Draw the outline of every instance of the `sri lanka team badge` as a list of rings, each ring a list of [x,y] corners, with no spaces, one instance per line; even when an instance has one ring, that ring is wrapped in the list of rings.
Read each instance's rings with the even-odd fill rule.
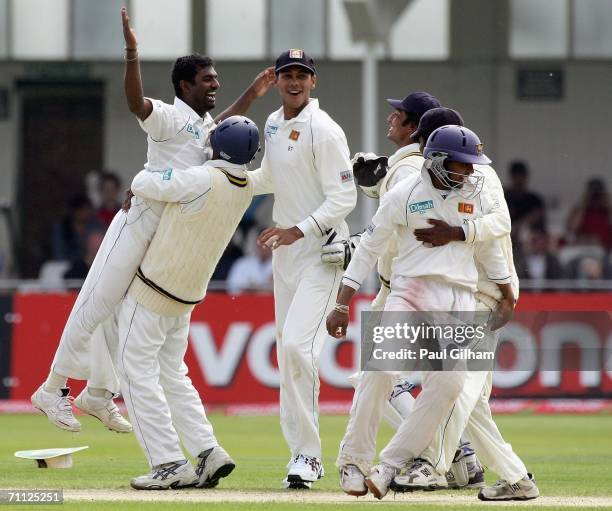
[[[458,204],[458,210],[460,213],[473,214],[474,212],[474,205],[470,203],[466,203],[460,202]]]
[[[296,130],[292,130],[289,135],[289,139],[295,141],[299,140],[300,132]]]

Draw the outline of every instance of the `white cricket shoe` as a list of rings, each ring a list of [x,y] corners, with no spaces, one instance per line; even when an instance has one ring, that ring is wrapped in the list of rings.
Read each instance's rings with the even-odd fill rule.
[[[341,467],[340,472],[340,485],[344,492],[353,496],[362,496],[367,494],[368,488],[365,483],[365,476],[356,465],[349,464]]]
[[[165,490],[170,488],[176,489],[194,486],[198,481],[198,477],[191,463],[187,460],[183,460],[178,462],[171,462],[159,465],[153,468],[151,472],[145,475],[131,479],[131,487],[138,490]]]
[[[226,477],[235,469],[235,462],[221,446],[216,446],[207,450],[201,452],[198,456],[199,460],[196,472],[198,479],[196,487],[201,488],[211,488],[217,486],[220,478]]]
[[[74,405],[82,411],[100,420],[109,430],[120,433],[129,433],[133,430],[131,424],[122,416],[112,398],[113,394],[109,391],[105,397],[92,396],[86,388],[74,399]]]
[[[31,401],[34,407],[45,413],[49,421],[61,429],[73,432],[80,432],[81,426],[74,416],[72,408],[72,397],[68,395],[70,390],[68,387],[62,388],[56,393],[46,391],[42,384],[31,397]]]
[[[380,500],[387,494],[390,485],[394,478],[399,472],[396,468],[384,463],[380,463],[372,468],[370,474],[365,479],[365,484],[375,497]]]
[[[524,478],[513,484],[511,484],[504,480],[500,480],[494,485],[481,488],[478,494],[479,499],[485,501],[498,501],[521,500],[529,500],[537,498],[540,494],[535,481],[533,474],[529,473]]]
[[[427,461],[423,459],[415,459],[411,467],[407,470],[405,474],[396,476],[390,485],[392,490],[398,492],[408,492],[422,490],[430,491],[440,489],[447,488],[448,484],[445,474],[441,474]]]
[[[323,477],[324,471],[320,459],[312,456],[299,454],[290,461],[288,467],[289,469],[286,477],[287,487],[293,489],[307,489],[311,487],[312,483]]]

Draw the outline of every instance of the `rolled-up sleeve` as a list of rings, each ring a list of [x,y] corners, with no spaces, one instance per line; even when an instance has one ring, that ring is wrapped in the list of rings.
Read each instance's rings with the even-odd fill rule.
[[[313,143],[313,149],[315,165],[325,197],[324,202],[309,216],[296,225],[306,236],[310,234],[321,236],[329,229],[341,223],[355,207],[357,199],[357,191],[353,181],[352,169],[349,156],[349,150],[344,134]]]

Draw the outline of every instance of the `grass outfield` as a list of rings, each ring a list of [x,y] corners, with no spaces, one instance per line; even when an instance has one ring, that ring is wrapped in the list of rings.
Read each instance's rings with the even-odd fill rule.
[[[80,416],[84,431],[75,435],[54,428],[43,415],[0,415],[0,488],[89,489],[129,490],[129,478],[146,472],[148,467],[133,434],[123,435],[108,432],[96,419]],[[542,495],[567,497],[612,496],[612,415],[582,416],[548,416],[514,415],[496,417],[504,435],[536,476]],[[277,417],[234,417],[211,415],[217,437],[237,462],[237,468],[227,480],[222,480],[219,488],[279,492],[289,455],[282,437]],[[163,503],[75,502],[64,504],[63,509],[174,509],[200,509],[204,506],[220,509],[292,509],[337,508],[336,504],[246,503]],[[321,424],[326,475],[311,492],[340,491],[334,461],[347,419],[343,416],[322,416]],[[75,465],[71,470],[36,469],[34,462],[13,458],[14,450],[77,446],[89,444],[90,449],[74,455]],[[362,503],[362,505],[376,505],[379,510],[394,505],[391,493],[382,503]],[[391,430],[383,425],[379,446],[390,437]],[[437,509],[437,506],[419,505],[411,508]],[[493,483],[496,476],[489,471],[487,481]]]

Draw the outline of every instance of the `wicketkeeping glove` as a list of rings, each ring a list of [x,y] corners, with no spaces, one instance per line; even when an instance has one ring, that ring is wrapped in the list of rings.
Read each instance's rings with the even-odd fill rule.
[[[373,153],[356,153],[353,157],[351,161],[353,168],[353,174],[357,184],[366,196],[373,198],[379,198],[380,181],[386,176],[388,165],[388,158],[384,156],[379,156]]]
[[[321,260],[325,263],[340,266],[345,270],[348,266],[359,242],[361,237],[361,233],[350,236],[348,240],[333,241],[337,233],[334,232],[325,245],[322,246]]]

